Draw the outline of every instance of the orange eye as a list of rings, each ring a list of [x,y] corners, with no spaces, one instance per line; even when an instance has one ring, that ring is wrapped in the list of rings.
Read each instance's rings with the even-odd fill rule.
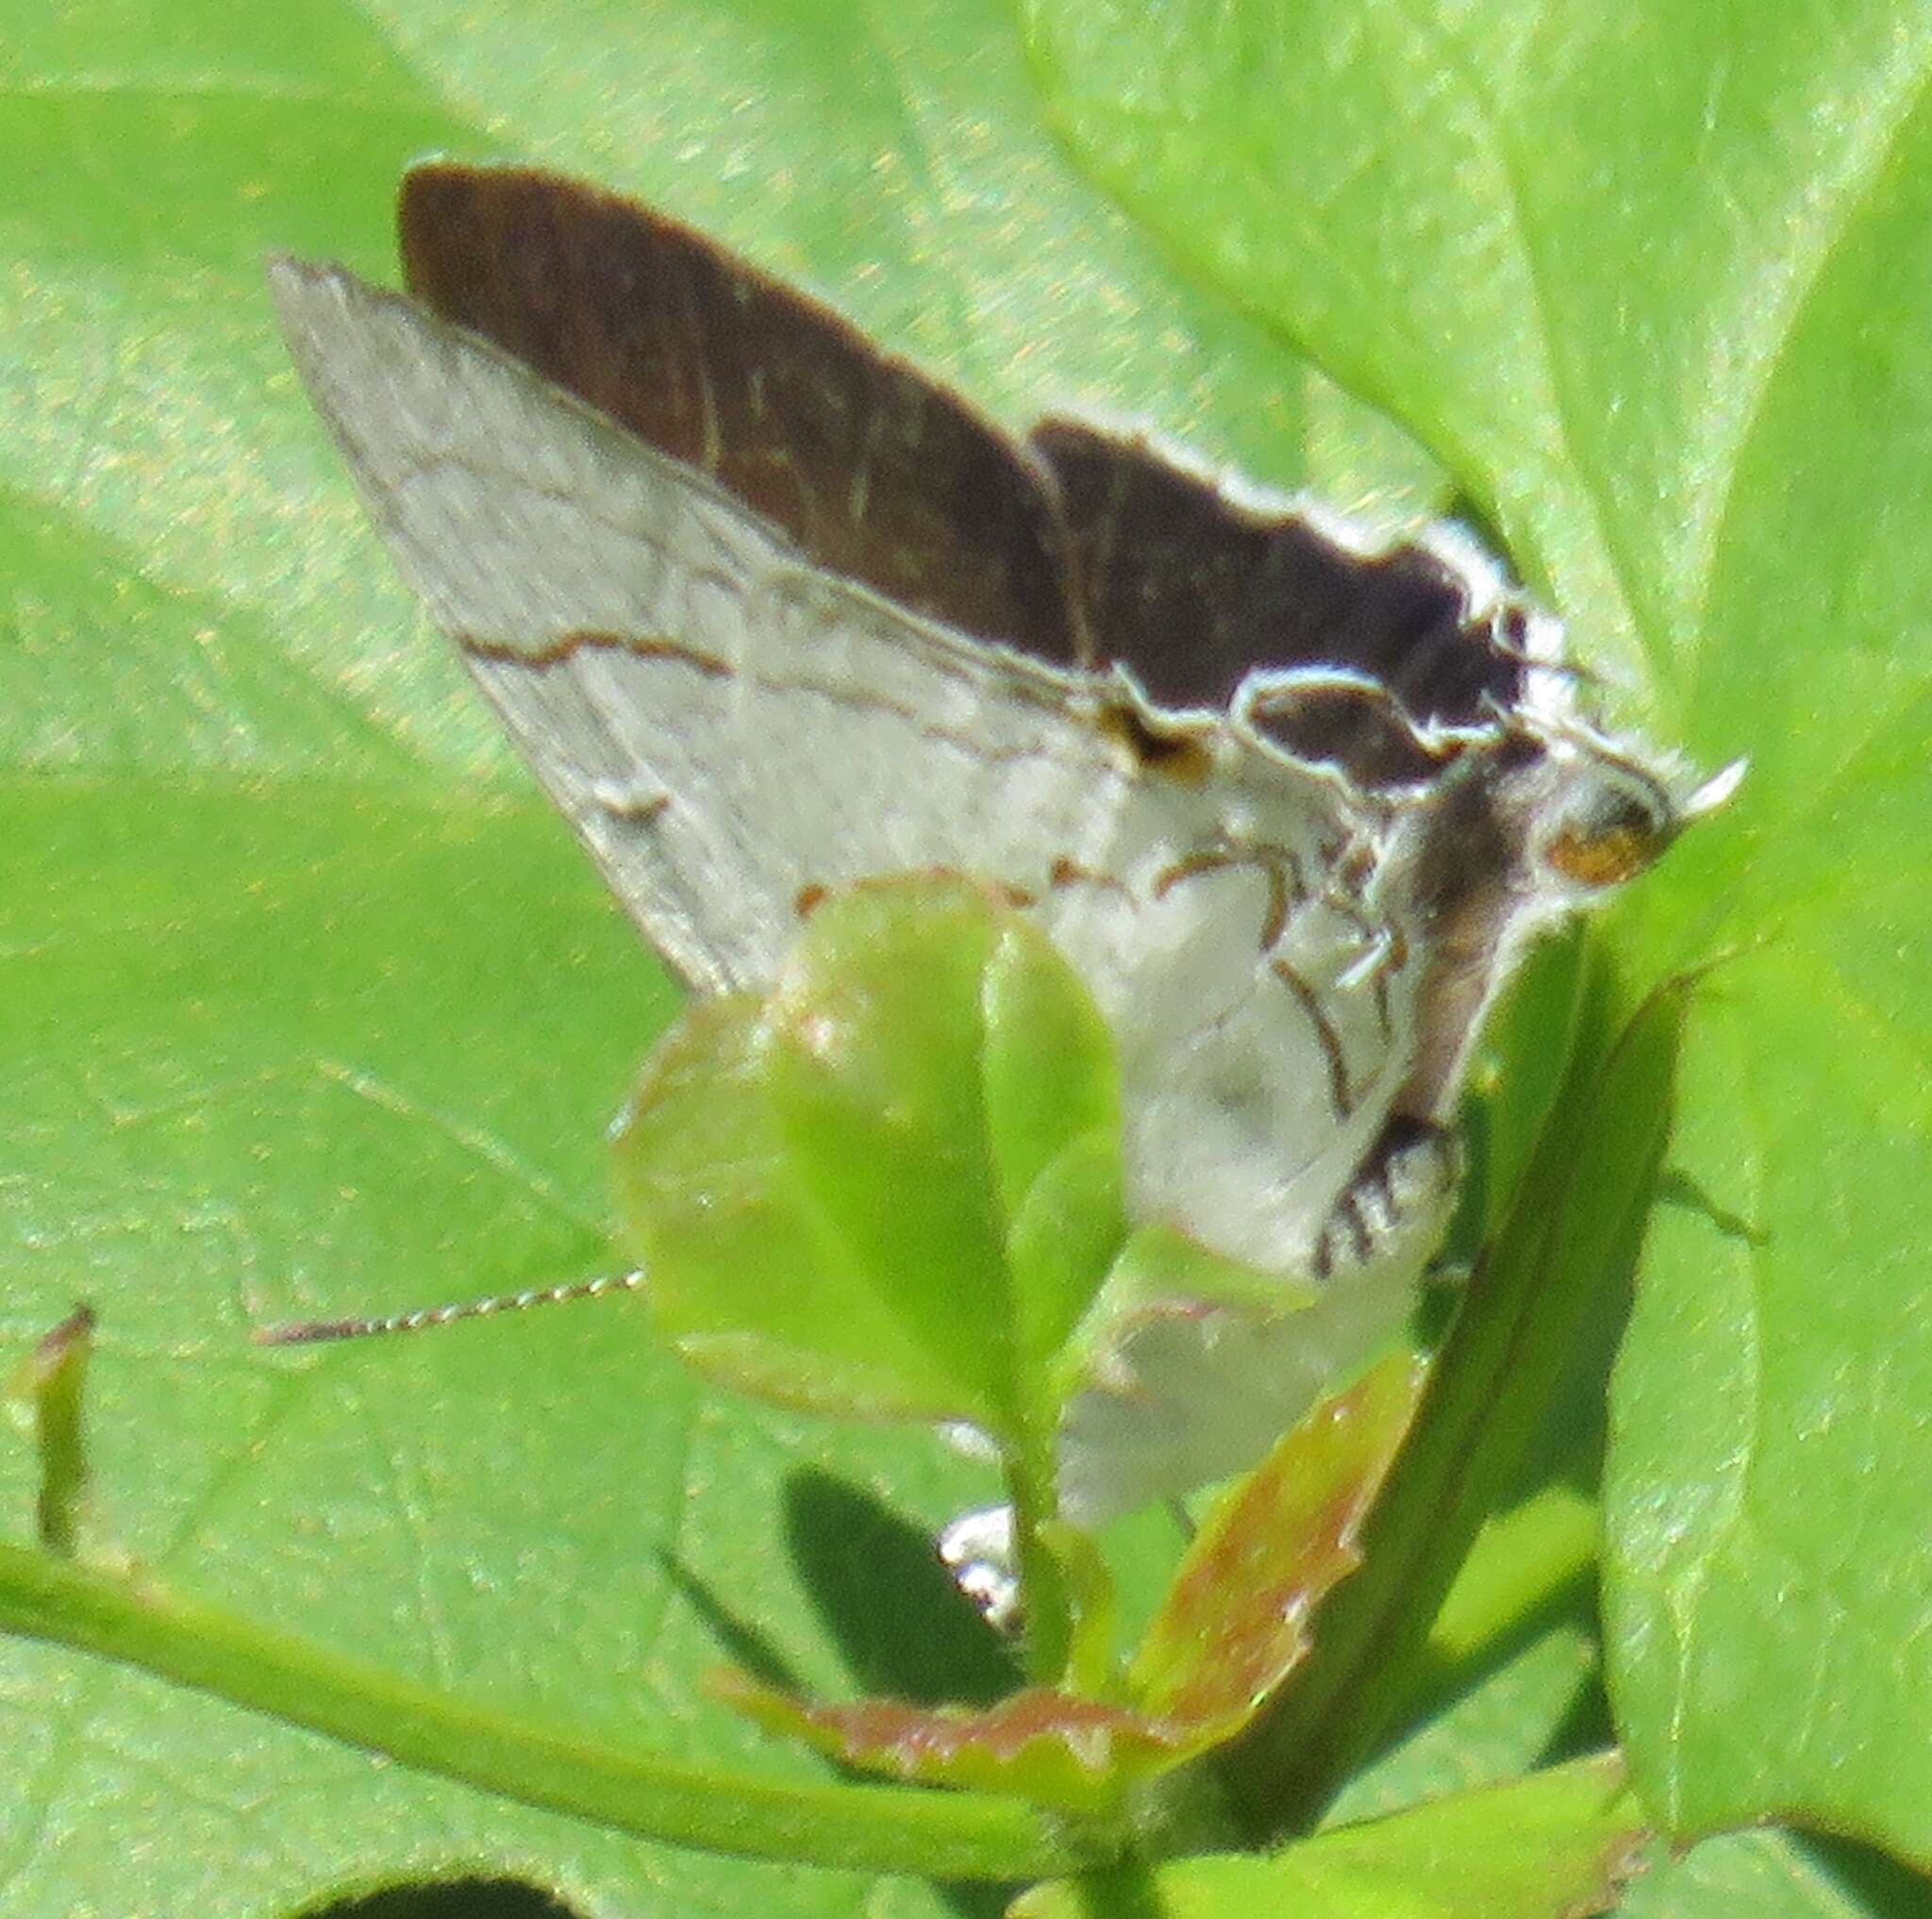
[[[1659,836],[1653,823],[1635,824],[1626,821],[1594,830],[1586,826],[1569,826],[1548,843],[1545,856],[1550,866],[1569,879],[1591,887],[1611,886],[1628,880],[1650,864],[1659,849]]]

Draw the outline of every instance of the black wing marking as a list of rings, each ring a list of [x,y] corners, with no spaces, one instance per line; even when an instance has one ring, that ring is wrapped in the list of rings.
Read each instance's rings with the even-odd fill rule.
[[[1080,663],[1083,652],[1065,579],[1064,537],[1048,476],[1036,455],[938,383],[877,348],[835,312],[761,273],[691,228],[627,200],[577,182],[526,169],[429,164],[406,175],[398,213],[408,287],[440,316],[474,330],[664,452],[704,470],[791,537],[816,565],[875,589],[899,605],[1062,667]]]
[[[1306,758],[1337,761],[1365,786],[1425,779],[1440,769],[1441,755],[1417,737],[1417,729],[1484,727],[1523,694],[1524,613],[1506,596],[1491,608],[1472,608],[1468,582],[1443,556],[1415,543],[1367,553],[1352,551],[1304,514],[1247,507],[1145,442],[1081,423],[1054,419],[1036,428],[1032,442],[1057,476],[1076,576],[1103,663],[1120,660],[1158,705],[1224,709],[1251,669],[1328,668],[1372,684],[1301,689],[1256,716],[1276,742]]]
[[[840,316],[670,218],[588,185],[533,170],[437,164],[413,169],[401,192],[401,243],[409,289],[442,317],[475,330],[660,450],[704,470],[791,537],[816,565],[871,587],[900,605],[1057,666],[1124,663],[1157,706],[1224,710],[1250,670],[1331,669],[1343,679],[1295,688],[1252,715],[1274,743],[1307,759],[1334,761],[1368,788],[1426,781],[1448,752],[1432,732],[1480,726],[1523,697],[1524,612],[1512,599],[1473,609],[1467,580],[1441,555],[1416,543],[1358,553],[1304,514],[1249,508],[1144,442],[1069,420],[1048,420],[1022,443],[906,361],[884,354]]]

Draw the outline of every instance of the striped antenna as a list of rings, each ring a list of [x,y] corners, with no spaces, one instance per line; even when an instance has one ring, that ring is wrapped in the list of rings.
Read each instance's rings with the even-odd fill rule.
[[[253,1343],[267,1345],[314,1343],[408,1332],[537,1307],[596,1298],[614,1293],[641,1291],[645,1280],[641,1271],[635,1271],[408,1311],[394,1315],[287,1322],[255,1329]]]

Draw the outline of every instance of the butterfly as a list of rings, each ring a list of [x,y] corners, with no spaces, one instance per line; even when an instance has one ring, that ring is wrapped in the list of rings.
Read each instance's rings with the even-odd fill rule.
[[[664,215],[581,183],[523,168],[428,163],[407,175],[399,212],[408,297],[374,288],[340,267],[276,259],[271,288],[291,356],[399,571],[449,637],[625,909],[694,993],[768,984],[826,890],[883,875],[944,868],[993,882],[1035,915],[1091,990],[1121,1047],[1129,1217],[1320,1295],[1302,1311],[1231,1317],[1178,1299],[1146,1319],[1069,1411],[1058,1443],[1067,1514],[1086,1524],[1247,1464],[1330,1377],[1399,1324],[1445,1228],[1457,1183],[1453,1118],[1483,1018],[1536,935],[1633,877],[1737,782],[1736,767],[1705,783],[1584,718],[1557,626],[1454,528],[1381,537],[1307,501],[1215,476],[1149,434],[1055,416],[1018,438],[821,306]]]

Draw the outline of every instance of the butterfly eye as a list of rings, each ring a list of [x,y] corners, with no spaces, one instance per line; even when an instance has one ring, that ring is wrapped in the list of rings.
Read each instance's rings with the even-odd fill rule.
[[[1545,844],[1544,857],[1551,869],[1578,885],[1598,888],[1620,884],[1635,876],[1656,859],[1671,838],[1671,823],[1655,794],[1631,783],[1607,781],[1585,794]]]

